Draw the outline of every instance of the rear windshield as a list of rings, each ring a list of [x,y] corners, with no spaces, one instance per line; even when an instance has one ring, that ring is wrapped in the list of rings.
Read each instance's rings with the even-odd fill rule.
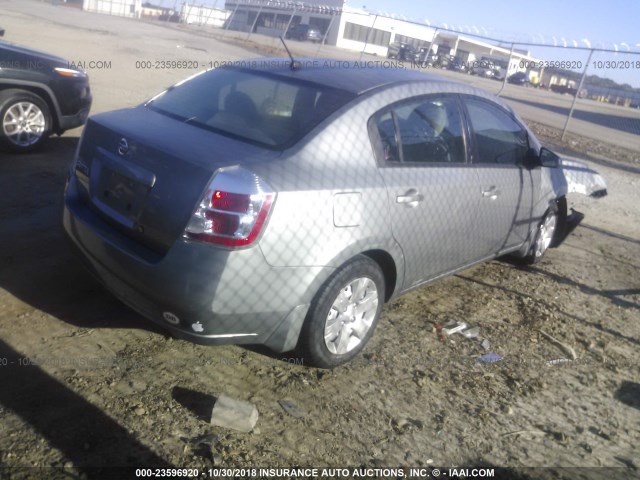
[[[196,76],[171,88],[148,103],[149,108],[182,121],[232,137],[271,148],[281,149],[291,146],[332,113],[355,97],[352,93],[307,82],[300,82],[257,71],[225,68],[219,68]]]

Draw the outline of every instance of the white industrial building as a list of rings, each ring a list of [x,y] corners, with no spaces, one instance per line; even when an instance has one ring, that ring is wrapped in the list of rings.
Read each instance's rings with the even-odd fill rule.
[[[343,0],[319,0],[303,2],[256,0],[226,0],[225,7],[231,14],[227,28],[234,30],[250,32],[274,36],[280,36],[287,30],[290,25],[303,24],[308,24],[319,29],[323,34],[327,34],[326,43],[335,45],[335,41],[338,32],[337,28],[342,10]]]
[[[493,44],[468,34],[443,30],[433,27],[350,7],[341,0],[307,0],[303,2],[286,0],[225,0],[224,7],[204,6],[196,1],[182,1],[176,16],[183,23],[210,26],[280,37],[291,25],[306,24],[316,27],[323,34],[323,43],[354,51],[386,57],[389,45],[395,42],[409,43],[416,47],[428,47],[431,53],[455,57],[458,61],[471,63],[482,60],[489,60],[508,74],[526,70],[523,66],[535,60],[527,52]],[[135,18],[140,18],[145,7],[148,11],[150,6],[140,0],[83,0],[83,10]],[[537,73],[531,72],[532,77]]]
[[[225,9],[185,3],[183,3],[180,12],[180,21],[187,24],[206,25],[217,27],[224,27],[227,20],[231,14],[231,12]]]
[[[409,43],[416,47],[431,47],[431,53],[452,56],[463,62],[472,62],[483,59],[488,59],[506,71],[508,75],[520,70],[526,70],[522,66],[524,61],[534,60],[528,53],[518,50],[511,51],[509,47],[495,45],[462,33],[446,31],[425,25],[349,7],[340,0],[307,0],[303,3],[273,0],[226,0],[225,8],[231,12],[226,28],[275,36],[282,35],[290,25],[307,24],[317,27],[323,35],[325,43],[350,50],[386,57],[389,44],[396,42]]]
[[[140,18],[142,9],[142,0],[83,0],[83,10],[91,12],[134,18]]]

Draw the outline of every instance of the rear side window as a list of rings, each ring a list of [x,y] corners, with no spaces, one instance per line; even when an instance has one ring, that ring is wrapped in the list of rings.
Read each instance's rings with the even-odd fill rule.
[[[524,162],[528,149],[528,137],[526,132],[509,114],[498,107],[482,100],[466,97],[465,101],[472,129],[475,135],[478,156],[474,162],[479,163],[518,165]]]
[[[354,98],[356,94],[311,83],[285,79],[262,72],[222,68],[201,74],[168,90],[147,104],[149,108],[197,126],[261,145],[276,148],[285,148],[293,144],[331,114]]]
[[[418,164],[439,163],[465,163],[465,150],[462,129],[462,119],[457,99],[451,96],[439,97],[430,96],[403,103],[379,115],[375,120],[381,155],[385,162]]]

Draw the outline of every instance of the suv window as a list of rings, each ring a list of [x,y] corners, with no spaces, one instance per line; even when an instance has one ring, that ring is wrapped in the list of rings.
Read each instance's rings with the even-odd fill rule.
[[[379,149],[385,162],[399,162],[420,164],[429,163],[465,163],[465,152],[460,111],[456,97],[438,97],[430,96],[399,105],[380,115],[376,119],[376,128],[381,145]]]
[[[323,120],[355,97],[353,93],[307,82],[300,82],[252,70],[221,68],[197,75],[173,87],[156,97],[147,104],[149,108],[193,125],[261,145],[278,149],[290,146],[310,131]]]
[[[498,107],[480,99],[466,98],[465,100],[472,129],[475,135],[478,156],[474,161],[478,163],[517,165],[524,162],[528,149],[528,136],[526,132],[509,114]]]

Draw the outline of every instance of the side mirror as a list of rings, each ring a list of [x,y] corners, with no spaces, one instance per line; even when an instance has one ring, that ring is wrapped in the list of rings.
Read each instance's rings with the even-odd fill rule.
[[[542,147],[540,151],[540,155],[539,156],[541,165],[545,167],[554,168],[558,168],[560,165],[560,157],[554,153],[550,150],[544,147]]]
[[[541,166],[541,162],[540,157],[537,151],[533,148],[529,148],[527,152],[523,163],[524,167],[530,170]]]

